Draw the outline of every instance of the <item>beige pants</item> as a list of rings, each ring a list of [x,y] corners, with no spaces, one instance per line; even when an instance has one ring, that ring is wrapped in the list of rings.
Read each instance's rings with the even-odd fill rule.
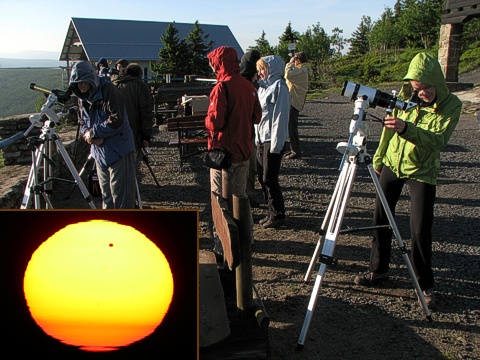
[[[231,182],[232,189],[231,190],[233,195],[244,198],[247,197],[246,191],[246,187],[248,172],[249,160],[243,162],[237,163],[233,163],[231,167],[226,170],[222,170],[210,169],[210,175],[211,191],[217,194],[222,195],[222,173],[226,171]]]

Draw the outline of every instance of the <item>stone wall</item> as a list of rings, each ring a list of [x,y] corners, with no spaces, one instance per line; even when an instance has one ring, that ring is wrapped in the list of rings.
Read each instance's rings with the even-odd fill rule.
[[[46,121],[44,127],[33,127],[26,137],[6,146],[1,150],[5,166],[24,166],[29,167],[32,163],[32,149],[30,151],[28,138],[37,138],[50,131],[53,137],[42,136],[52,143],[52,152],[50,155],[56,166],[54,168],[54,176],[64,176],[70,173],[67,163],[71,161],[77,169],[81,168],[87,158],[89,151],[89,147],[82,138],[77,136],[78,124],[73,122],[66,122],[49,129]],[[30,125],[29,115],[17,115],[0,119],[0,141],[4,141],[7,139],[20,132],[26,132]],[[67,154],[65,158],[58,150],[58,146],[64,147]],[[57,142],[53,141],[57,138]]]

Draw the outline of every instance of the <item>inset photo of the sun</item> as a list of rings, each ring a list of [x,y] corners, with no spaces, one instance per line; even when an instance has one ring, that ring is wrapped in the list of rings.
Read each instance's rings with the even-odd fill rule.
[[[164,357],[173,350],[176,355],[188,358],[198,358],[198,210],[155,210],[106,210],[102,211],[80,210],[18,210],[0,211],[3,226],[1,260],[2,290],[2,319],[6,319],[1,337],[3,350],[15,356],[28,355],[54,355],[61,358],[110,359]]]

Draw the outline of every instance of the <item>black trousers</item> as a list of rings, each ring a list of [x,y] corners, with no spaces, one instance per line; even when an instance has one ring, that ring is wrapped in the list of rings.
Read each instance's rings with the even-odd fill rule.
[[[436,186],[409,179],[399,179],[388,167],[384,166],[381,173],[380,179],[380,183],[390,209],[393,215],[395,215],[395,209],[404,185],[407,184],[409,188],[411,205],[410,221],[411,237],[411,254],[412,264],[418,278],[419,284],[422,290],[427,290],[433,287],[434,283],[433,271],[431,267],[432,249],[432,230],[434,214],[434,205],[436,194]],[[388,272],[391,252],[392,236],[392,229],[375,229],[372,244],[370,262],[370,272],[383,273]],[[374,226],[381,225],[388,225],[389,223],[386,213],[377,194],[373,221]]]
[[[283,148],[280,154],[270,153],[270,143],[265,143],[257,146],[257,171],[258,179],[262,189],[265,199],[268,203],[270,217],[277,219],[285,218],[285,210],[284,199],[279,182],[279,173],[284,150]]]
[[[298,128],[299,111],[294,107],[290,105],[289,118],[289,123],[288,128],[289,132],[290,150],[298,156],[301,156],[300,144]]]

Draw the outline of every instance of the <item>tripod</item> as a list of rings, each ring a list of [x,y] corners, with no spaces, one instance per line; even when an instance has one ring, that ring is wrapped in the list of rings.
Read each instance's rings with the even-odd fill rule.
[[[22,200],[20,208],[25,210],[31,206],[32,198],[34,199],[34,207],[37,209],[41,208],[40,195],[42,195],[46,204],[46,208],[53,208],[50,198],[52,191],[52,181],[57,180],[78,184],[84,198],[92,209],[96,208],[90,195],[75,167],[58,135],[55,130],[55,126],[59,119],[68,113],[56,113],[54,108],[57,103],[57,97],[54,93],[32,84],[31,88],[49,94],[47,100],[43,105],[39,114],[30,116],[31,125],[24,134],[26,137],[34,127],[41,127],[41,133],[39,137],[33,137],[27,138],[32,155],[32,164]],[[75,180],[74,181],[52,177],[54,163],[51,158],[53,151],[53,142],[58,150]],[[43,163],[43,181],[39,183],[38,172]],[[44,121],[42,127],[42,118],[46,116],[49,119]]]
[[[364,120],[368,102],[366,97],[360,96],[355,102],[355,108],[350,127],[350,136],[348,142],[342,142],[337,145],[337,150],[344,154],[340,168],[341,170],[332,198],[327,209],[327,213],[322,224],[321,233],[304,279],[306,283],[311,275],[315,264],[319,259],[320,265],[309,302],[305,318],[297,344],[297,350],[303,349],[304,344],[318,298],[318,294],[328,266],[336,262],[333,256],[335,246],[340,230],[358,166],[362,163],[366,164],[370,175],[374,183],[376,191],[386,212],[390,225],[406,264],[427,319],[431,321],[431,315],[407,253],[407,250],[402,240],[377,176],[371,163],[371,158],[365,148],[368,135],[368,125]],[[320,250],[322,242],[324,247]]]

